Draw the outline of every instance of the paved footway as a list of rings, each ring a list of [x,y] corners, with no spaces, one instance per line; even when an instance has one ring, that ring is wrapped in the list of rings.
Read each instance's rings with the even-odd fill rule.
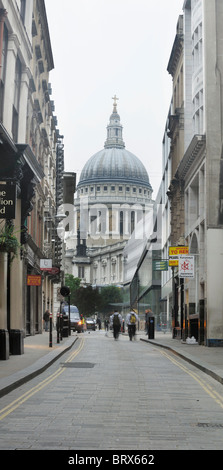
[[[148,343],[137,340],[130,342],[127,336],[120,336],[119,341],[114,341],[111,332],[108,337],[103,330],[79,335],[72,349],[64,355],[42,374],[20,387],[0,399],[0,424],[1,430],[0,449],[97,450],[133,450],[180,449],[223,449],[223,389],[221,384],[170,352]]]

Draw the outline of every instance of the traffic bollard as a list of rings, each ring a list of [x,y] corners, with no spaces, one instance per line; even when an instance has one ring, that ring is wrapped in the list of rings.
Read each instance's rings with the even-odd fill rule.
[[[49,337],[49,347],[52,347],[52,312],[50,315],[50,322]]]
[[[58,312],[57,317],[57,343],[60,343],[60,315]]]

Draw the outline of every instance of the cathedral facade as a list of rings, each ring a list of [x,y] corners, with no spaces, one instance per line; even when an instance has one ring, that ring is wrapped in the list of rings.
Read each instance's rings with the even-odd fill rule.
[[[153,205],[152,196],[152,189],[147,171],[139,158],[125,148],[125,144],[123,140],[123,130],[117,110],[117,99],[115,95],[113,109],[107,128],[107,137],[103,149],[92,156],[83,167],[77,189],[75,201],[75,225],[76,229],[73,234],[69,234],[66,243],[67,247],[65,265],[65,271],[82,279],[82,285],[104,286],[109,285],[123,285],[123,270],[125,261],[123,251],[127,242],[135,233],[138,223],[143,221],[147,213],[152,210]]]

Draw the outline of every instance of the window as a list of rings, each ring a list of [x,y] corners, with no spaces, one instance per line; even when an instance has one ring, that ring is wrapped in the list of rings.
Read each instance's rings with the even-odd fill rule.
[[[111,186],[111,191],[115,191],[115,186]]]
[[[120,211],[120,236],[123,236],[123,211]]]
[[[135,228],[135,212],[133,211],[131,211],[131,234],[132,234]]]
[[[21,2],[20,13],[23,24],[25,23],[25,16],[26,4],[26,0],[21,0]]]
[[[130,191],[130,187],[126,187],[126,192],[129,192]]]
[[[97,186],[97,192],[100,192],[101,189],[100,186]]]
[[[119,192],[122,192],[123,189],[122,186],[119,186]]]
[[[107,188],[108,190],[107,186],[104,186],[104,191],[107,192]]]
[[[136,193],[136,188],[133,188],[133,193]]]
[[[5,75],[6,69],[7,46],[8,42],[8,31],[5,25],[4,24],[3,37],[2,55],[1,62],[2,66],[0,84],[0,120],[3,121],[3,113],[4,95]]]
[[[79,266],[78,269],[78,276],[80,279],[84,279],[85,275],[85,268],[83,266]]]
[[[12,133],[14,141],[17,142],[18,138],[18,131],[19,111],[20,92],[21,82],[21,78],[22,68],[21,63],[18,57],[17,56],[15,72],[14,91],[14,101],[13,108],[12,129]]]

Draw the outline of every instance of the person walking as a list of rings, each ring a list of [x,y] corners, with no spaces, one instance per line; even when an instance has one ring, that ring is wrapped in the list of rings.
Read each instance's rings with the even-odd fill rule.
[[[44,327],[45,325],[45,331],[48,332],[49,328],[50,312],[48,308],[45,312],[43,318],[45,323]]]
[[[128,328],[128,332],[130,341],[132,341],[132,338],[135,338],[136,330],[136,325],[138,320],[139,320],[138,316],[135,311],[131,308],[130,312],[126,315],[126,323]]]
[[[117,311],[116,310],[112,316],[111,315],[111,320],[113,327],[113,335],[115,340],[117,340],[119,336],[120,330],[122,323],[122,318],[121,314]]]

